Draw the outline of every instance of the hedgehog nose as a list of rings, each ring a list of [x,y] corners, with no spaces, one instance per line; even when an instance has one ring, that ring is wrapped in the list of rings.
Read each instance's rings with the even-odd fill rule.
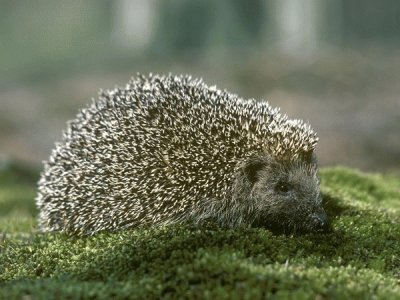
[[[328,218],[325,212],[322,210],[323,211],[319,211],[313,214],[312,219],[313,226],[315,231],[322,232],[327,232],[329,228],[329,223]]]

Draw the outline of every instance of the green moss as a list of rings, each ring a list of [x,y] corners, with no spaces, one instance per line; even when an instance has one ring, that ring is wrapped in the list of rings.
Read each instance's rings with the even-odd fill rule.
[[[1,203],[17,202],[21,212],[29,221],[15,217],[15,207],[2,214],[2,221],[10,224],[5,228],[1,222],[0,251],[0,298],[20,298],[26,295],[37,299],[82,298],[161,298],[256,299],[274,297],[284,299],[348,299],[352,298],[375,299],[400,299],[400,199],[400,178],[377,175],[370,175],[344,168],[321,170],[322,186],[327,212],[332,222],[333,231],[327,234],[283,235],[274,235],[262,228],[219,229],[211,226],[201,229],[184,226],[172,226],[157,228],[146,228],[113,234],[102,233],[91,237],[81,238],[66,236],[62,234],[35,234],[32,186],[26,186],[23,193],[20,185],[0,185]]]

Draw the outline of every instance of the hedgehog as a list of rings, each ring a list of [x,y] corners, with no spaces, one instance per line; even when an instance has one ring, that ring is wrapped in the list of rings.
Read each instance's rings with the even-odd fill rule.
[[[205,84],[202,79],[197,79],[190,76],[154,75],[145,76],[138,73],[125,87],[100,92],[99,97],[77,114],[76,118],[68,122],[61,141],[56,143],[49,160],[45,162],[38,185],[37,206],[39,210],[39,229],[44,232],[62,231],[67,233],[89,235],[102,231],[111,232],[145,226],[155,226],[180,223],[197,225],[213,223],[225,228],[236,228],[240,226],[262,226],[278,232],[326,232],[329,227],[320,192],[317,162],[314,151],[319,138],[307,122],[296,119],[290,119],[277,108],[271,107],[267,102],[241,98],[237,95]]]

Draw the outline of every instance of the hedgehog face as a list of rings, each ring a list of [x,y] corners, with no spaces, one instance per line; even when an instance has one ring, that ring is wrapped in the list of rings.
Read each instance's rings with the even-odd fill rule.
[[[325,232],[329,229],[328,220],[322,205],[322,198],[320,194],[317,166],[313,159],[306,160],[301,158],[297,161],[285,161],[279,160],[270,156],[264,156],[250,162],[247,166],[247,177],[250,183],[251,188],[250,197],[247,201],[251,201],[254,208],[257,213],[253,224],[267,227],[276,232],[307,232],[312,231]]]

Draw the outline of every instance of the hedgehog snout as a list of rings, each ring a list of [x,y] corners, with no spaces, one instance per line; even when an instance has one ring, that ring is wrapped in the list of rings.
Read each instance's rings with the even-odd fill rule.
[[[322,209],[319,210],[311,215],[311,225],[313,229],[314,230],[318,232],[327,232],[329,229],[329,221],[327,216],[324,210]]]

